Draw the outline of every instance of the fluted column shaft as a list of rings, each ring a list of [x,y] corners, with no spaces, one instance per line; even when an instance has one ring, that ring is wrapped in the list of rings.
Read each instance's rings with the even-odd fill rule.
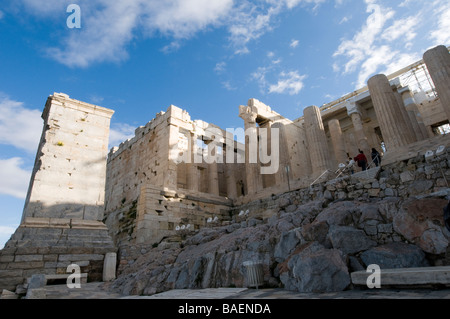
[[[345,150],[345,143],[341,128],[340,123],[338,119],[333,119],[328,122],[328,126],[330,131],[331,138],[336,159],[339,165],[341,163],[346,163],[347,159],[347,154]]]
[[[443,109],[444,109],[448,119],[450,120],[450,55],[447,48],[443,45],[441,45],[429,50],[424,54],[423,58],[434,84],[442,105]]]
[[[404,106],[399,105],[396,95],[391,86],[387,77],[382,74],[378,74],[369,79],[368,86],[373,103],[374,108],[378,119],[386,147],[388,151],[393,151],[397,148],[415,142],[415,134],[410,129],[403,115],[401,108]]]
[[[329,151],[328,146],[321,115],[320,110],[317,106],[311,106],[304,109],[304,120],[305,130],[309,148],[310,154],[313,173],[313,176],[316,177],[320,176],[323,172],[330,168],[329,165]]]

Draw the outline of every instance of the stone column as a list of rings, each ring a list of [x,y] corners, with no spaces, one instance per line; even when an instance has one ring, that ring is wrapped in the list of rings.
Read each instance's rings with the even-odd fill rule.
[[[420,138],[420,134],[418,134],[419,128],[416,120],[414,114],[409,113],[406,108],[402,97],[398,90],[394,90],[394,94],[397,99],[398,105],[400,106],[400,110],[407,126],[408,130],[411,134],[414,140],[414,142],[421,140]]]
[[[164,172],[163,183],[163,187],[173,190],[177,190],[178,178],[178,169],[177,164],[179,160],[179,150],[178,146],[179,138],[179,128],[173,124],[169,123],[166,128],[166,136],[168,145],[168,149],[167,158],[168,158],[166,170]]]
[[[276,122],[271,126],[271,130],[274,129],[278,129],[279,133],[279,169],[275,176],[275,185],[284,187],[284,186],[289,184],[293,179],[292,174],[292,170],[290,161],[289,156],[289,152],[286,133],[286,128],[284,124],[280,122]]]
[[[231,163],[225,162],[225,174],[227,190],[227,197],[231,199],[237,199],[237,187],[235,175],[236,160],[234,156],[233,156],[234,161]],[[226,146],[223,151],[226,152],[228,148]],[[224,154],[225,159],[227,158],[226,153]],[[235,154],[233,150],[233,155],[234,155]]]
[[[309,147],[312,166],[313,173],[313,177],[319,177],[325,171],[329,169],[329,151],[328,146],[321,115],[320,110],[317,106],[311,106],[304,109],[304,122],[306,135]]]
[[[259,150],[257,138],[258,134],[256,122],[257,113],[252,111],[251,107],[247,106],[241,106],[239,116],[244,120],[245,138],[245,168],[246,174],[247,190],[248,194],[254,194],[258,192],[263,189],[263,185],[262,176],[260,170],[258,155],[258,150]]]
[[[409,87],[410,86],[405,86],[407,87],[400,88],[398,91],[401,95],[405,106],[408,113],[412,119],[413,126],[415,121],[417,123],[418,129],[416,133],[418,140],[422,140],[432,136],[428,136],[428,132],[425,125],[417,104],[414,98],[414,96]]]
[[[364,131],[362,116],[358,106],[354,99],[349,99],[346,106],[348,115],[350,116],[354,129],[358,147],[358,149],[362,150],[367,157],[371,153],[371,149]]]
[[[188,171],[187,172],[187,188],[192,191],[197,192],[199,191],[199,175],[197,165],[200,163],[195,163],[195,161],[198,149],[197,146],[197,136],[193,133],[190,134],[189,148],[188,152],[190,153],[190,162],[187,166]]]
[[[386,75],[378,74],[369,79],[368,86],[370,92],[374,107],[380,126],[383,136],[384,141],[386,145],[387,151],[395,151],[395,148],[404,146],[414,142],[415,141],[415,137],[414,133],[410,131],[402,113],[401,107],[398,103],[397,99]]]
[[[447,48],[443,45],[441,45],[429,50],[424,54],[423,58],[434,84],[442,105],[443,109],[444,109],[448,119],[450,120],[450,55]]]
[[[338,119],[333,119],[328,122],[328,126],[329,128],[333,146],[336,159],[338,163],[338,164],[343,163],[345,164],[347,160],[347,154],[345,150],[345,143],[341,128],[340,123]]]
[[[217,154],[218,150],[217,149],[217,145],[212,141],[210,141],[207,145],[208,149],[208,153],[216,159],[212,162],[213,163],[208,164],[208,192],[211,194],[219,196],[219,188],[218,167],[218,160],[219,154]]]

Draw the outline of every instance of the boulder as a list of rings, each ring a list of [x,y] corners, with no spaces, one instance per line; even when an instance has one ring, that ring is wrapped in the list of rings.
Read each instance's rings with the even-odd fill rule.
[[[444,254],[449,243],[448,231],[446,231],[443,216],[443,208],[448,204],[447,200],[438,198],[423,198],[421,199],[413,199],[405,201],[402,205],[399,211],[393,218],[393,224],[394,230],[400,234],[409,241],[417,245],[427,253],[436,254]]]
[[[421,267],[429,266],[429,264],[425,258],[425,254],[421,249],[414,245],[399,242],[397,243],[391,243],[373,248],[362,253],[360,256],[365,265],[376,264],[382,269],[402,268]]]
[[[347,226],[336,226],[332,225],[328,233],[328,238],[332,244],[333,248],[341,250],[345,254],[354,254],[368,249],[372,247],[376,246],[376,242],[367,237],[364,231]]]
[[[350,278],[348,269],[343,259],[341,252],[335,249],[328,249],[316,242],[304,245],[296,254],[293,254],[284,266],[280,275],[280,279],[286,289],[301,292],[332,292],[345,290],[350,283]]]
[[[286,232],[282,234],[279,241],[275,247],[274,253],[274,257],[277,262],[281,262],[285,260],[287,258],[300,242],[300,233],[301,229],[293,229],[292,231]]]

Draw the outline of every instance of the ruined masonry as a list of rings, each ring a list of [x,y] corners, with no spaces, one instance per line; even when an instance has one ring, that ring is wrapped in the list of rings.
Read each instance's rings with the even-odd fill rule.
[[[238,113],[246,133],[245,143],[239,143],[236,138],[214,124],[192,119],[186,111],[172,105],[145,125],[136,129],[134,137],[107,151],[111,110],[75,100],[64,94],[56,93],[49,97],[43,112],[44,126],[20,226],[0,253],[0,288],[12,290],[34,274],[63,275],[70,263],[78,263],[89,281],[113,279],[111,257],[105,262],[105,256],[113,256],[122,247],[136,245],[158,245],[165,240],[176,237],[180,230],[196,231],[209,226],[229,224],[248,207],[246,214],[266,221],[279,213],[279,207],[256,208],[258,203],[287,192],[309,189],[315,185],[338,178],[342,173],[339,168],[362,150],[369,159],[372,147],[383,153],[382,166],[424,155],[431,147],[450,146],[450,138],[441,135],[450,118],[450,57],[447,46],[439,46],[426,52],[423,59],[391,75],[376,75],[369,80],[367,86],[320,107],[308,106],[301,117],[294,120],[287,119],[256,99],[250,99],[247,104],[239,106]],[[277,170],[268,175],[260,172],[275,162],[263,162],[260,152],[256,162],[252,160],[252,149],[260,150],[265,147],[270,155],[278,148]],[[263,144],[262,133],[269,137],[278,135],[277,143]],[[370,190],[370,196],[378,196],[382,191]],[[213,155],[216,160],[210,163],[206,154]],[[109,270],[104,273],[103,264],[108,264]]]
[[[66,268],[74,262],[81,267],[81,272],[88,275],[88,281],[102,281],[104,257],[107,253],[116,252],[115,246],[106,226],[102,221],[103,216],[106,163],[110,121],[113,111],[100,107],[74,100],[63,94],[55,94],[48,98],[42,117],[44,121],[44,127],[39,146],[21,222],[19,227],[0,253],[0,287],[14,291],[17,286],[35,274],[45,274],[49,279],[62,277],[57,275],[69,275]]]

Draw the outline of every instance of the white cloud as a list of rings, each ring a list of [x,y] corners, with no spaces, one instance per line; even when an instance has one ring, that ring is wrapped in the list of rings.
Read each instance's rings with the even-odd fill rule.
[[[225,72],[227,64],[225,63],[227,62],[220,62],[218,63],[217,63],[214,69],[214,70],[217,74],[221,74],[221,73]]]
[[[446,1],[446,4],[439,6],[435,13],[438,18],[437,21],[437,28],[430,33],[431,38],[433,39],[434,45],[450,45],[450,3]]]
[[[357,80],[355,84],[355,89],[365,86],[369,77],[377,73],[389,74],[408,65],[420,60],[425,48],[413,51],[419,31],[426,29],[433,31],[426,31],[429,35],[429,39],[436,44],[448,44],[450,40],[450,3],[446,0],[438,0],[432,1],[420,10],[411,11],[408,16],[408,10],[419,0],[406,0],[399,4],[402,9],[397,12],[380,4],[381,0],[366,0],[367,10],[370,14],[365,23],[352,39],[343,39],[338,48],[334,53],[335,62],[332,70],[346,74],[357,72]],[[394,16],[402,14],[400,18],[390,23]]]
[[[343,17],[339,23],[340,24],[342,24],[347,22],[352,18],[351,14],[350,16],[347,16]]]
[[[136,128],[128,124],[120,123],[113,123],[111,126],[110,130],[109,143],[109,147],[117,146],[121,143],[135,136],[135,132]]]
[[[420,18],[415,16],[411,16],[404,19],[397,20],[389,27],[383,32],[382,38],[388,41],[394,41],[400,39],[404,41],[411,41],[418,35],[415,32],[415,28],[419,23]]]
[[[290,44],[291,49],[292,48],[296,48],[299,44],[299,40],[297,40],[293,39]]]
[[[292,71],[287,73],[283,72],[280,75],[280,80],[275,84],[269,86],[269,93],[275,93],[282,94],[287,93],[291,95],[298,94],[304,86],[303,82],[307,75],[301,75],[296,71]]]
[[[18,157],[7,159],[0,159],[0,181],[2,181],[0,184],[0,194],[9,195],[21,199],[25,199],[27,192],[31,174],[31,171],[26,169],[22,168],[23,164],[23,159]]]
[[[233,91],[237,89],[236,87],[232,86],[233,85],[229,82],[231,81],[224,81],[226,82],[222,82],[223,87],[227,90],[229,91]]]
[[[245,0],[241,1],[227,0],[172,0],[168,1],[152,0],[129,0],[125,1],[93,0],[80,0],[76,3],[81,7],[81,15],[82,25],[81,29],[70,31],[68,36],[62,39],[60,45],[47,50],[48,55],[61,63],[71,67],[87,67],[93,63],[106,61],[113,62],[119,62],[128,58],[127,45],[139,35],[149,37],[162,35],[171,39],[171,43],[161,50],[167,54],[179,48],[183,40],[189,39],[199,32],[218,27],[225,27],[229,34],[229,41],[236,54],[244,54],[249,53],[248,43],[259,38],[268,31],[272,30],[273,19],[285,10],[290,10],[299,5],[308,6],[314,5],[313,10],[326,0],[309,0],[257,1]],[[60,18],[70,1],[50,0],[43,2],[39,0],[20,0],[26,11],[40,18]]]
[[[37,149],[41,135],[43,122],[41,118],[41,111],[28,109],[23,106],[23,103],[11,100],[7,96],[0,94],[0,144],[12,145],[17,148],[24,150],[30,153],[35,153]]]
[[[258,84],[261,92],[263,95],[265,92],[265,90],[268,84],[267,85],[266,75],[270,68],[268,67],[258,67],[258,68],[255,72],[251,73],[251,80],[255,80]]]
[[[348,59],[348,61],[345,65],[345,73],[354,72],[361,62],[365,60],[370,54],[373,49],[373,45],[376,39],[382,31],[387,21],[391,19],[394,15],[394,11],[389,8],[385,8],[377,4],[372,0],[365,0],[368,4],[367,11],[372,13],[367,19],[366,23],[358,33],[354,36],[352,40],[344,40],[340,45],[334,55],[334,57],[345,55]]]
[[[9,240],[11,236],[15,231],[19,225],[6,226],[2,225],[1,227],[0,225],[0,249],[3,249],[5,244]]]

